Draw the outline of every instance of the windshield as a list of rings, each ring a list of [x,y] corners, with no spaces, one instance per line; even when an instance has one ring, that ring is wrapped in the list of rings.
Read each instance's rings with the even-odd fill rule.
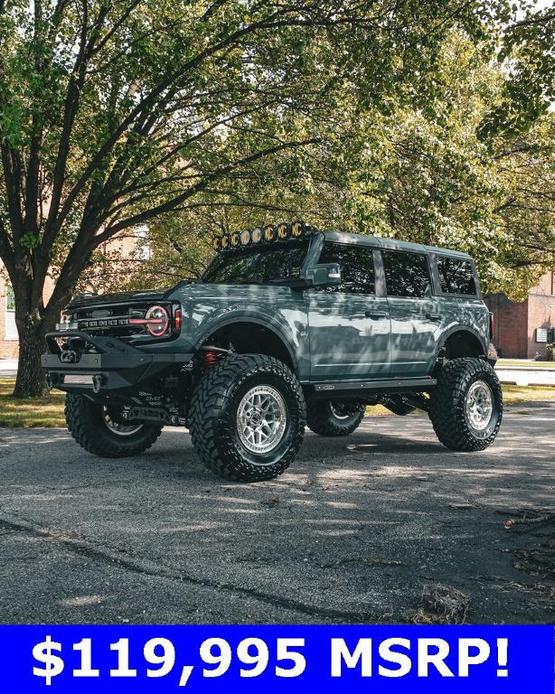
[[[217,255],[202,277],[202,281],[206,283],[255,284],[278,282],[286,283],[290,280],[298,279],[300,275],[300,270],[307,253],[309,241],[301,242],[295,241],[278,246],[274,245],[250,248],[226,254]]]

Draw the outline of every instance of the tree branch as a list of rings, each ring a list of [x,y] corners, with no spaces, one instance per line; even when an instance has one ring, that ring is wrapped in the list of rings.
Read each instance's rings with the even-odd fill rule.
[[[272,147],[261,150],[249,156],[231,163],[208,174],[204,174],[202,180],[179,195],[152,208],[122,220],[111,226],[109,225],[105,231],[95,237],[96,245],[110,238],[123,229],[143,223],[156,216],[172,210],[189,198],[200,191],[205,190],[210,183],[241,167],[260,159],[271,155],[283,150],[305,146],[319,141],[313,138],[308,140],[281,143]]]

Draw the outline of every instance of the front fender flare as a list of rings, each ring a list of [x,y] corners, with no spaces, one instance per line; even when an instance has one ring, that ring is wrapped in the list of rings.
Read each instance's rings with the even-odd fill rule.
[[[231,312],[227,311],[211,318],[203,328],[200,336],[196,340],[194,346],[195,352],[199,349],[211,334],[223,328],[239,323],[251,323],[264,328],[272,332],[284,345],[289,355],[294,368],[295,373],[299,374],[299,369],[298,346],[292,336],[287,333],[277,321],[271,320],[257,312],[247,311],[235,311]]]

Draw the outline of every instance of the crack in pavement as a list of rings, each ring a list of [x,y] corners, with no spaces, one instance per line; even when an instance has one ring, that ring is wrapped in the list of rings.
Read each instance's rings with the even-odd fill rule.
[[[146,559],[139,559],[126,554],[124,550],[113,550],[106,546],[51,530],[24,519],[3,514],[0,518],[0,531],[25,533],[63,546],[76,554],[104,564],[112,564],[137,574],[180,582],[234,594],[238,596],[252,598],[262,603],[316,617],[341,619],[353,623],[376,622],[380,617],[375,614],[347,611],[310,605],[301,601],[283,597],[256,589],[252,589],[214,580],[197,578],[185,572],[173,570],[163,564]]]

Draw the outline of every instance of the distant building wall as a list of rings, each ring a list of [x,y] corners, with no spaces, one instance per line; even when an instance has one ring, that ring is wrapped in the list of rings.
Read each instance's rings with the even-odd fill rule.
[[[8,283],[0,271],[0,358],[16,358],[18,354],[18,341],[17,330],[15,324],[15,317],[13,309],[13,300]]]
[[[530,292],[527,300],[520,302],[512,302],[503,293],[491,295],[485,298],[485,302],[494,315],[494,342],[499,351],[501,356],[509,358],[545,358],[547,342],[538,341],[539,336],[538,332],[547,331],[549,337],[555,329],[555,271],[549,271]]]
[[[530,293],[528,301],[528,356],[532,358],[537,354],[543,359],[546,354],[546,342],[537,343],[537,328],[549,331],[555,328],[555,270],[546,274],[538,285]]]
[[[528,300],[520,303],[511,302],[502,292],[484,298],[489,309],[494,315],[494,330],[493,341],[501,356],[516,358],[527,356],[528,344]]]

